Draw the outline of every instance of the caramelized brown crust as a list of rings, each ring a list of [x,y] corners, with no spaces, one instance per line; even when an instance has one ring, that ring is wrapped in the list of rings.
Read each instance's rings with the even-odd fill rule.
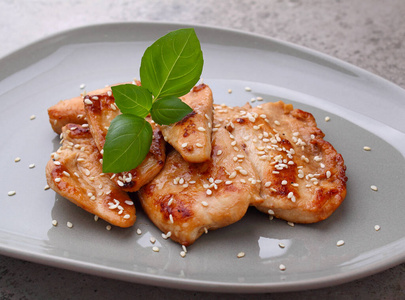
[[[163,167],[166,158],[165,149],[165,142],[158,126],[147,116],[147,121],[149,121],[153,130],[153,135],[152,144],[149,152],[143,162],[133,170],[116,174],[110,174],[113,181],[125,191],[130,192],[136,192],[141,187],[147,183],[155,177]],[[84,97],[84,108],[91,133],[100,152],[101,152],[104,146],[105,140],[111,121],[121,113],[116,105],[115,100],[111,92],[107,91],[106,92]]]
[[[136,219],[135,212],[135,207],[129,196],[112,182],[108,176],[102,173],[102,166],[100,162],[101,156],[88,129],[76,124],[69,124],[63,127],[63,140],[61,148],[53,154],[51,159],[46,166],[46,176],[48,184],[53,190],[85,210],[98,216],[113,225],[121,227],[128,227],[133,225]]]
[[[249,205],[263,202],[259,195],[260,184],[256,181],[252,182],[257,177],[249,161],[242,158],[233,159],[239,154],[243,154],[242,150],[236,151],[231,144],[232,140],[228,132],[221,127],[213,136],[211,161],[200,164],[194,164],[186,162],[177,151],[173,151],[169,154],[164,168],[151,182],[139,191],[139,198],[145,211],[154,224],[168,236],[175,241],[183,245],[190,245],[205,232],[229,225],[241,219],[246,212]]]
[[[210,159],[211,149],[212,117],[213,98],[211,89],[204,83],[194,87],[189,93],[180,98],[188,105],[194,110],[182,120],[170,126],[161,126],[162,133],[166,141],[172,145],[181,155],[186,161],[194,163],[200,163]]]
[[[227,127],[241,145],[259,176],[261,181],[261,195],[265,200],[262,204],[256,205],[259,210],[285,220],[300,223],[311,223],[323,220],[330,216],[344,200],[346,193],[346,185],[345,166],[342,156],[336,152],[332,145],[323,139],[324,134],[317,126],[314,117],[309,113],[296,109],[280,101],[276,103],[267,103],[253,109],[241,110],[231,120],[232,125]]]
[[[85,113],[82,96],[78,96],[73,98],[61,101],[49,108],[48,111],[49,121],[54,131],[59,134],[62,132],[62,127],[70,123],[77,124],[83,124],[87,123]],[[89,96],[100,94],[104,94],[111,90],[110,86],[105,88],[96,90],[88,93]]]

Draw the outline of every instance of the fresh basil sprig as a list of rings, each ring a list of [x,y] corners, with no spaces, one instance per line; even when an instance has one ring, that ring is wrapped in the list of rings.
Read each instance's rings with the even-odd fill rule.
[[[160,38],[147,48],[141,60],[140,75],[142,86],[127,84],[112,87],[112,92],[116,103],[122,114],[113,119],[108,130],[104,147],[103,166],[103,173],[117,173],[131,170],[138,166],[145,158],[151,146],[153,133],[151,125],[144,118],[150,114],[155,122],[161,125],[170,125],[183,119],[188,114],[193,110],[178,98],[188,93],[200,78],[204,62],[200,43],[193,28],[175,30]]]

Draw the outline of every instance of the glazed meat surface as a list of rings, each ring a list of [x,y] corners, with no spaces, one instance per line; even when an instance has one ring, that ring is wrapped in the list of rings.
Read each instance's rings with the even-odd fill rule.
[[[126,192],[122,191],[107,175],[102,173],[102,167],[100,160],[102,157],[96,146],[88,128],[75,124],[68,124],[62,128],[63,139],[61,148],[51,155],[51,158],[46,167],[46,176],[48,184],[52,189],[62,196],[89,212],[98,216],[113,225],[121,227],[129,227],[133,225],[136,219],[135,212],[135,207],[132,201]]]
[[[60,101],[48,109],[49,121],[54,131],[59,134],[62,132],[62,127],[70,123],[77,124],[87,124],[83,102],[83,96],[80,96],[69,99]],[[105,88],[96,90],[88,93],[89,97],[90,96],[101,94],[111,93],[111,87],[107,87]]]
[[[245,157],[243,150],[236,147],[232,136],[224,128],[220,128],[213,135],[211,160],[200,164],[187,163],[178,152],[174,150],[168,155],[165,166],[155,179],[139,191],[139,198],[145,211],[154,224],[171,239],[183,245],[190,245],[205,232],[229,225],[241,219],[246,212],[249,205],[257,205],[263,201],[259,195],[260,185],[256,174],[250,163]]]
[[[147,183],[155,177],[163,167],[166,158],[165,149],[165,142],[158,126],[147,117],[152,127],[153,131],[152,145],[149,152],[143,162],[134,169],[130,171],[116,174],[110,174],[112,179],[125,191],[130,192],[137,192],[139,188]],[[101,153],[104,145],[108,129],[112,120],[121,113],[115,103],[115,100],[111,92],[107,91],[103,93],[90,95],[85,96],[83,100],[86,116],[90,129],[91,133],[98,148]]]
[[[261,211],[291,222],[304,223],[311,223],[323,220],[330,216],[342,202],[346,193],[346,185],[345,166],[342,156],[336,152],[332,145],[323,139],[324,135],[317,125],[314,118],[311,114],[298,109],[293,109],[292,105],[287,105],[280,101],[276,103],[267,103],[253,109],[241,108],[230,108],[223,115],[224,120],[230,121],[227,127],[244,150],[247,157],[251,162],[261,181],[261,188],[260,195],[264,198],[264,202],[255,206]],[[221,113],[217,107],[216,117],[220,117]]]
[[[213,101],[212,92],[208,85],[202,84],[194,87],[189,93],[182,97],[181,96],[182,101],[189,105],[194,111],[189,114],[183,120],[169,126],[167,125],[161,126],[162,133],[166,141],[172,145],[181,155],[186,161],[193,163],[200,163],[210,159],[211,152],[212,114]]]

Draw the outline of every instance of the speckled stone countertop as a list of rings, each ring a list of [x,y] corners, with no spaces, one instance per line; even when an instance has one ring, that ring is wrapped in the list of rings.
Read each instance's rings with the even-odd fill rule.
[[[401,0],[336,0],[332,1],[314,0],[254,0],[246,1],[236,0],[174,1],[176,0],[104,1],[99,2],[80,0],[71,1],[55,0],[18,1],[14,0],[0,1],[0,58],[34,41],[61,31],[86,25],[115,22],[158,21],[210,25],[247,31],[290,42],[316,50],[343,60],[369,71],[405,88],[405,1]],[[88,275],[41,265],[3,256],[0,256],[0,299],[108,299],[112,298],[127,299],[148,298],[155,299],[249,299],[253,295],[237,295],[194,292],[146,286]],[[405,299],[405,263],[378,274],[338,286],[301,292],[255,295],[255,299],[311,299],[321,297],[351,299]]]

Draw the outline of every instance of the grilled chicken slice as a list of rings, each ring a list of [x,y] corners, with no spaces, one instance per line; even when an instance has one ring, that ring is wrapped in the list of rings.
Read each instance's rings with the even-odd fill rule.
[[[54,131],[59,134],[62,132],[62,127],[70,123],[77,124],[87,124],[85,113],[82,96],[78,96],[67,100],[60,101],[48,109],[49,121]],[[97,95],[100,94],[111,93],[111,87],[107,87],[105,88],[96,90],[88,93],[89,96]]]
[[[165,125],[161,126],[162,133],[166,141],[172,145],[181,155],[186,161],[193,163],[200,163],[210,159],[211,151],[212,117],[213,119],[212,112],[213,101],[212,92],[208,85],[202,84],[194,87],[191,92],[182,97],[181,100],[190,106],[194,110],[182,120],[169,126]]]
[[[130,192],[138,191],[140,187],[144,185],[154,178],[163,167],[166,158],[165,149],[165,143],[161,132],[158,126],[148,117],[147,119],[151,124],[153,131],[153,135],[152,144],[149,152],[143,162],[137,167],[131,171],[114,174],[111,174],[111,178],[125,191]],[[112,120],[121,113],[116,105],[113,95],[108,90],[102,93],[85,96],[83,101],[87,119],[92,135],[99,150],[102,153],[108,129]]]
[[[287,105],[280,101],[276,103],[267,103],[249,110],[240,110],[238,115],[233,117],[231,126],[227,126],[234,136],[237,142],[241,144],[248,158],[251,162],[261,181],[261,195],[265,202],[255,206],[261,211],[291,222],[304,223],[312,223],[326,219],[337,209],[344,199],[346,194],[346,185],[345,166],[342,156],[336,152],[332,145],[323,139],[324,133],[318,128],[314,118],[311,114],[298,109],[294,110],[292,105]]]
[[[129,196],[123,191],[110,179],[108,175],[102,174],[102,167],[100,160],[102,157],[96,146],[88,128],[75,124],[69,124],[63,127],[63,140],[61,148],[53,154],[51,159],[46,166],[46,176],[48,184],[54,191],[89,212],[96,215],[115,226],[124,227],[129,227],[133,225],[136,219],[135,212],[135,207]]]
[[[249,205],[257,205],[264,200],[259,197],[260,185],[257,176],[250,163],[245,157],[244,152],[225,128],[220,128],[213,135],[211,160],[201,164],[187,163],[178,152],[174,150],[169,154],[164,168],[151,182],[139,191],[139,198],[144,210],[155,225],[167,236],[179,243],[186,246],[190,245],[205,232],[229,225],[241,219],[246,212]]]

